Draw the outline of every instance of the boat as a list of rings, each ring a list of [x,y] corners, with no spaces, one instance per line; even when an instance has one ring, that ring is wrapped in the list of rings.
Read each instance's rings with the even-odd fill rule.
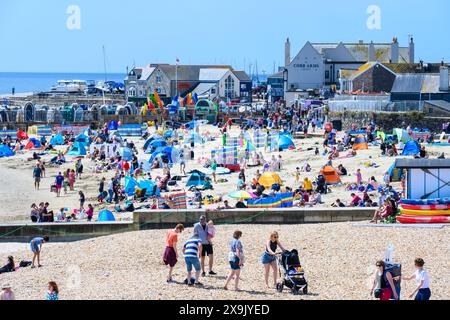
[[[403,215],[403,214],[399,216],[395,219],[400,223],[404,224],[427,223],[450,223],[450,216],[444,216],[440,215],[432,216],[417,216]]]
[[[51,92],[54,93],[84,93],[88,86],[85,80],[59,80],[56,85],[51,88]]]

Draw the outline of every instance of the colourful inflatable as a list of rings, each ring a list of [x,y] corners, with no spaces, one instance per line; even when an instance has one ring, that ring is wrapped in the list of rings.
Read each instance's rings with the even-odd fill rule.
[[[450,198],[439,198],[435,199],[403,199],[399,202],[401,202],[401,204],[418,205],[429,205],[446,204],[450,204]]]
[[[428,216],[430,217],[424,216],[417,216],[401,215],[396,218],[396,220],[400,223],[404,224],[425,223],[450,223],[450,216]]]
[[[450,204],[441,204],[421,205],[417,205],[405,204],[401,204],[401,208],[407,210],[450,210]]]
[[[450,216],[450,210],[413,210],[401,209],[400,212],[405,215],[420,216],[437,216],[439,215]]]

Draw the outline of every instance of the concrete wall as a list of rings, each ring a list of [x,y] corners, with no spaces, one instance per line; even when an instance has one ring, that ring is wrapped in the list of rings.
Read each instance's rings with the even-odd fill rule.
[[[177,211],[165,210],[140,211],[133,213],[133,222],[121,222],[103,223],[99,222],[87,223],[57,223],[31,224],[16,224],[0,225],[0,242],[26,242],[37,236],[49,235],[51,241],[74,241],[120,233],[151,229],[161,229],[172,228],[177,224],[181,223],[188,228],[197,223],[201,215],[206,215],[207,220],[212,220],[217,224],[288,224],[321,223],[357,221],[364,221],[372,218],[375,210],[374,208],[308,209],[274,209],[270,210],[256,209],[237,209],[213,212],[207,212],[203,210],[181,210]]]
[[[141,229],[169,228],[179,223],[183,224],[187,227],[191,227],[194,223],[198,222],[200,215],[206,215],[207,220],[212,220],[217,224],[291,224],[314,223],[322,223],[352,221],[362,221],[372,219],[375,209],[371,208],[343,208],[341,209],[273,209],[269,210],[257,209],[236,209],[213,212],[206,212],[203,210],[183,210],[177,211],[163,210],[143,211],[135,213]]]
[[[109,223],[97,222],[89,223],[57,223],[29,224],[16,224],[0,225],[0,242],[30,241],[33,237],[47,235],[50,237],[50,241],[54,240],[59,241],[73,241],[108,235],[116,233],[120,233],[133,231],[137,231],[138,225],[131,222],[119,222]]]

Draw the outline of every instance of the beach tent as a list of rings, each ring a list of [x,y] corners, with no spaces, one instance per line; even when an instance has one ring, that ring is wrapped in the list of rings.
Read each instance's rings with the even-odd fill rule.
[[[77,142],[72,146],[72,147],[70,151],[67,154],[67,155],[72,156],[82,156],[86,155],[86,149],[83,143]]]
[[[328,184],[337,184],[341,183],[341,180],[337,172],[333,167],[329,166],[325,166],[320,172],[320,174],[324,176],[327,183]]]
[[[62,134],[58,134],[56,135],[50,140],[50,144],[54,146],[59,145],[64,145],[64,141],[65,142],[63,135],[62,137]]]
[[[266,172],[260,177],[259,181],[258,181],[260,185],[264,186],[266,188],[270,188],[275,184],[279,184],[281,187],[283,184],[278,174],[271,172]]]
[[[29,139],[29,138],[26,132],[22,131],[23,130],[18,130],[17,134],[17,138],[20,140],[25,140]]]
[[[149,163],[153,163],[154,160],[159,156],[166,156],[171,164],[176,163],[179,161],[180,157],[180,151],[173,147],[159,147],[153,152],[151,157],[149,161]]]
[[[397,138],[398,142],[402,142],[406,144],[408,142],[412,139],[411,138],[407,131],[403,129],[399,128],[397,128],[393,130],[393,135],[398,137]]]
[[[135,193],[136,186],[137,187],[139,187],[139,183],[133,178],[126,176],[125,175],[124,182],[124,190],[129,196],[133,196]]]
[[[417,141],[412,140],[406,143],[402,153],[403,156],[411,155],[415,155],[419,154],[420,150],[420,147]]]
[[[107,222],[116,221],[116,220],[113,213],[111,211],[107,210],[103,210],[99,212],[99,215],[97,221],[100,222]]]
[[[34,138],[30,138],[29,141],[25,147],[26,150],[41,148],[42,146],[40,141]]]
[[[385,141],[386,137],[385,133],[381,131],[377,131],[377,138],[380,138],[383,142]]]
[[[169,130],[165,132],[164,135],[164,139],[169,139],[174,137],[175,136],[175,132],[173,130]]]
[[[83,134],[78,135],[75,139],[75,142],[79,142],[84,144],[85,146],[89,146],[91,142],[89,137]]]
[[[193,170],[191,175],[186,185],[187,187],[196,186],[200,186],[205,184],[206,175],[199,171],[195,170]]]
[[[151,141],[146,149],[145,153],[148,154],[152,154],[159,148],[167,147],[168,145],[167,141],[163,140],[154,140],[152,141]]]
[[[146,189],[146,195],[149,196],[160,196],[161,191],[160,190],[155,184],[155,183],[150,180],[143,180],[139,182],[139,186],[138,187],[143,190],[144,189]]]
[[[133,153],[131,149],[126,147],[123,147],[119,149],[119,154],[122,158],[122,160],[127,161],[131,161],[133,158]]]
[[[280,135],[278,139],[278,146],[279,150],[287,150],[293,148],[295,148],[295,144],[294,143],[290,137],[286,135]]]
[[[108,130],[113,131],[118,130],[119,126],[117,122],[115,121],[111,121],[108,125]]]
[[[146,141],[143,148],[145,150],[147,150],[149,146],[153,141],[160,140],[164,140],[164,139],[161,135],[157,134],[152,135],[150,138],[149,137]]]
[[[354,144],[353,145],[353,150],[367,150],[368,148],[368,143],[367,139],[365,135],[358,135],[355,140]]]
[[[15,154],[8,146],[1,144],[0,147],[0,158],[6,157],[10,157],[15,155]]]

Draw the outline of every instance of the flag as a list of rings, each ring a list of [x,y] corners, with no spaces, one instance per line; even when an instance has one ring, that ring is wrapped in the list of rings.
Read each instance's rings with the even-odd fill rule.
[[[194,93],[193,98],[195,104],[197,104],[198,100],[198,98],[197,93]]]
[[[150,97],[148,99],[148,103],[149,109],[152,113],[156,115],[157,113],[155,106],[155,105]]]
[[[189,97],[188,99],[189,95],[187,95],[183,100],[182,106],[185,107],[187,104],[188,106]]]
[[[164,105],[157,92],[156,93],[156,89],[154,92],[154,96],[156,101],[155,104],[159,106],[161,108],[165,107],[164,106]]]
[[[145,103],[141,111],[141,115],[146,116],[148,111],[148,107],[147,103]]]
[[[192,93],[189,93],[187,96],[187,103],[185,104],[190,105],[194,104],[193,103],[192,98]]]
[[[173,99],[172,101],[172,105],[173,105],[177,106],[179,103],[179,98],[177,94]]]

